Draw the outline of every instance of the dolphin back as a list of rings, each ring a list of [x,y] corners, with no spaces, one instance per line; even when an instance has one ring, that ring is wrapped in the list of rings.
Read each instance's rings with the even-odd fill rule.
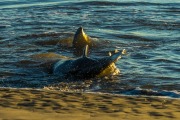
[[[83,61],[78,61],[79,63],[75,65],[78,65],[80,63],[82,67],[79,67],[76,72],[76,76],[79,78],[87,78],[100,77],[104,77],[104,76],[112,74],[113,75],[118,74],[120,72],[118,68],[115,66],[115,62],[117,62],[121,57],[121,52],[119,52],[111,56],[100,59],[94,59],[86,58],[82,58]]]
[[[55,64],[54,67],[54,73],[60,75],[67,77],[76,78],[84,79],[87,78],[91,78],[100,76],[104,76],[112,74],[117,73],[119,72],[116,67],[115,64],[121,57],[122,53],[120,52],[116,53],[111,56],[106,57],[99,59],[92,59],[88,57],[87,58],[88,46],[87,44],[83,52],[83,56],[77,59],[72,60],[68,60],[64,62],[60,61]]]

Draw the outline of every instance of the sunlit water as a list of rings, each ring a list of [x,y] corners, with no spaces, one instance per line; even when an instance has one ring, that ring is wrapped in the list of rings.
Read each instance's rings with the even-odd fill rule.
[[[66,1],[52,0],[46,0],[43,2],[40,0],[1,0],[0,3],[0,81],[0,87],[27,88],[40,88],[53,89],[65,91],[88,91],[135,95],[147,95],[168,96],[178,98],[180,97],[180,4],[179,0],[167,0],[162,2],[162,0],[143,1],[139,0],[123,0],[119,2],[119,0],[100,0],[96,1],[88,0],[70,0]],[[104,47],[92,50],[90,56],[93,57],[103,57],[106,52],[116,49],[127,49],[127,55],[123,56],[116,64],[121,71],[120,75],[114,77],[110,79],[106,79],[77,81],[68,81],[62,80],[44,71],[39,68],[35,68],[31,66],[26,66],[27,64],[35,62],[28,56],[41,53],[53,52],[70,57],[76,57],[72,54],[72,50],[62,48],[58,45],[49,43],[43,44],[45,41],[58,40],[72,36],[79,26],[83,26],[88,35],[99,40],[106,40],[112,42],[111,45],[107,43]]]

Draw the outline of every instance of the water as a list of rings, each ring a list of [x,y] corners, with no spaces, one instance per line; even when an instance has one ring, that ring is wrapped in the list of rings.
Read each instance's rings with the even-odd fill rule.
[[[180,40],[180,4],[179,0],[168,0],[164,1],[160,0],[143,1],[139,0],[110,0],[99,1],[85,0],[70,0],[66,1],[52,0],[47,0],[43,1],[37,0],[1,0],[0,5],[0,74],[0,87],[25,88],[44,88],[65,91],[82,91],[114,93],[119,94],[133,95],[164,96],[180,98]],[[74,57],[71,50],[63,48],[49,42],[42,44],[47,41],[59,40],[72,36],[79,26],[83,26],[88,35],[99,40],[107,40],[113,42],[98,49],[93,49],[90,56],[95,57],[96,55],[104,56],[104,53],[116,49],[120,50],[125,49],[129,52],[116,64],[121,71],[120,75],[110,79],[91,80],[79,81],[69,81],[61,80],[54,76],[38,68],[26,65],[36,63],[29,56],[41,53],[53,52],[70,57]]]

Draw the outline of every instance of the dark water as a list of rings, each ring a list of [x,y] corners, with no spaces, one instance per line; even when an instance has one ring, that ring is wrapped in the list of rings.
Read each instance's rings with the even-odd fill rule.
[[[85,0],[69,0],[64,2],[57,0],[30,0],[1,0],[0,3],[0,81],[0,87],[27,88],[40,88],[55,89],[64,91],[83,91],[106,92],[111,93],[132,95],[165,96],[180,98],[180,4],[179,0],[167,0],[163,2],[160,0],[145,1],[137,0],[123,0],[119,2],[119,0],[104,0],[99,1]],[[61,80],[54,76],[38,68],[26,65],[36,63],[29,56],[36,54],[51,52],[56,53],[70,57],[74,57],[71,50],[63,48],[57,45],[47,41],[59,40],[72,36],[79,26],[83,26],[88,35],[99,40],[107,40],[113,43],[107,44],[103,47],[93,50],[90,56],[95,57],[96,55],[100,56],[104,56],[104,53],[116,49],[126,49],[128,54],[115,64],[121,71],[120,75],[110,79],[89,80],[79,81],[69,81]]]

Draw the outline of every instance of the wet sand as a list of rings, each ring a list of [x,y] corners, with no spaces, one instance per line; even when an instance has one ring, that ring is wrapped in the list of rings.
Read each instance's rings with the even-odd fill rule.
[[[180,99],[159,98],[155,97],[132,96],[125,96],[104,94],[84,93],[78,93],[64,92],[45,90],[23,89],[16,89],[0,88],[0,120],[7,119],[5,120],[22,119],[27,119],[31,120],[35,119],[52,120],[154,120],[158,119],[163,120],[180,120]]]

